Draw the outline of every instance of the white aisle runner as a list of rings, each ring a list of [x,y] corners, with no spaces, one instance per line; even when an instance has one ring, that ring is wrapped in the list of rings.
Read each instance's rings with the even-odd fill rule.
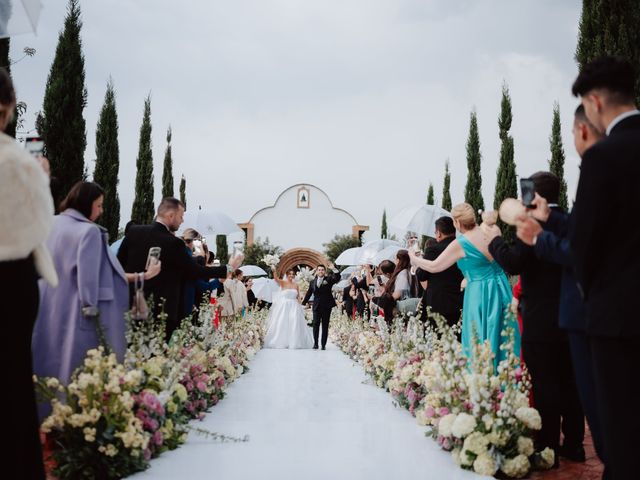
[[[455,466],[449,454],[439,449],[434,441],[424,437],[424,431],[405,410],[394,407],[389,394],[367,382],[363,371],[333,345],[329,345],[327,351],[309,350],[261,350],[250,365],[251,370],[231,385],[221,403],[213,408],[203,422],[194,425],[222,434],[240,437],[250,435],[249,443],[218,443],[192,434],[185,445],[152,461],[150,469],[129,478],[142,479],[291,480],[422,479],[446,480],[483,478]]]

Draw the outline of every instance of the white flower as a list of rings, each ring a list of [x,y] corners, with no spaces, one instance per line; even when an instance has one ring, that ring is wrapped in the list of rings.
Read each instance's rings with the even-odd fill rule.
[[[554,466],[555,460],[555,454],[554,450],[548,447],[541,452],[540,453],[540,457],[543,461],[544,462],[541,466],[542,468],[549,469]]]
[[[455,419],[451,428],[451,431],[454,436],[458,438],[463,438],[470,434],[476,428],[477,424],[476,420],[473,416],[466,413],[459,413]]]
[[[83,430],[84,437],[85,441],[89,442],[93,442],[95,441],[96,429],[94,428],[85,427]]]
[[[531,456],[535,451],[533,440],[531,438],[527,437],[520,436],[517,441],[518,451],[521,454],[527,457]]]
[[[528,458],[524,455],[521,454],[513,458],[504,460],[500,468],[507,476],[515,478],[520,478],[524,476],[528,473],[530,468],[530,464]]]
[[[458,448],[454,448],[451,453],[452,458],[454,463],[459,466],[461,466],[461,454],[460,456],[461,450]]]
[[[539,412],[535,408],[527,407],[521,407],[516,410],[515,414],[517,419],[521,421],[525,426],[534,430],[540,430],[542,425],[541,424],[541,418]]]
[[[479,432],[473,432],[464,440],[463,447],[463,452],[469,451],[477,455],[480,455],[487,452],[487,448],[490,442],[488,437]]]
[[[497,472],[497,466],[495,461],[493,457],[488,453],[483,453],[477,457],[473,463],[473,468],[475,472],[481,475],[492,476]]]
[[[456,414],[448,414],[441,418],[438,424],[438,434],[444,437],[451,437],[452,433],[452,426],[456,418]]]

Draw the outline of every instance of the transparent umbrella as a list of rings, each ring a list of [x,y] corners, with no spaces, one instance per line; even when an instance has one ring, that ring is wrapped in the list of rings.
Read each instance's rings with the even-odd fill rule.
[[[195,228],[202,236],[213,235],[228,235],[242,231],[233,219],[223,212],[215,210],[204,210],[200,208],[198,210],[185,212],[184,221],[181,227],[180,232],[187,228]]]
[[[0,0],[0,38],[5,38],[20,34],[31,32],[35,33],[42,8],[41,0]]]
[[[450,213],[442,208],[432,205],[420,205],[418,206],[412,206],[404,208],[393,217],[391,219],[389,223],[391,227],[406,231],[415,232],[422,235],[431,236],[435,236],[435,221],[439,218],[444,216],[451,217]]]
[[[378,266],[382,261],[389,260],[395,263],[396,259],[397,252],[403,248],[399,246],[391,245],[378,252],[374,258],[372,264]]]
[[[375,257],[378,253],[386,248],[391,246],[395,246],[400,247],[400,243],[394,240],[384,239],[380,239],[367,242],[363,247],[361,247],[359,255],[357,259],[357,265],[374,264]]]
[[[254,265],[244,265],[246,266],[241,266],[240,269],[242,271],[245,276],[251,277],[255,277],[264,276],[268,275],[266,271],[264,271],[261,267]]]
[[[257,279],[253,280],[252,290],[257,299],[259,299],[271,303],[275,294],[279,291],[279,287],[276,281],[272,279],[262,277]]]
[[[345,250],[339,255],[334,263],[337,265],[345,266],[344,265],[350,266],[354,266],[359,265],[358,260],[361,251],[361,247],[354,247]]]

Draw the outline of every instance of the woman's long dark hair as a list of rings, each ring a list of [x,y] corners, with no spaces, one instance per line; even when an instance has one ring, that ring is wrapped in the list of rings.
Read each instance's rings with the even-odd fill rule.
[[[398,276],[401,272],[410,269],[410,258],[407,250],[399,250],[396,255],[397,255],[398,262],[395,269],[393,273],[388,281],[385,286],[385,293],[392,295],[395,289],[395,284]]]
[[[74,185],[60,205],[60,212],[70,208],[75,209],[88,219],[90,218],[92,211],[93,202],[104,195],[104,190],[96,183],[92,182],[80,181]]]

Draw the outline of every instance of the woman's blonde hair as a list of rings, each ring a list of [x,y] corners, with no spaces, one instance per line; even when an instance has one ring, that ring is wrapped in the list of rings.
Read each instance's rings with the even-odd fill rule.
[[[475,212],[473,208],[470,204],[466,203],[462,203],[455,206],[451,211],[452,218],[458,222],[462,228],[467,229],[473,229],[476,225],[476,217]]]

